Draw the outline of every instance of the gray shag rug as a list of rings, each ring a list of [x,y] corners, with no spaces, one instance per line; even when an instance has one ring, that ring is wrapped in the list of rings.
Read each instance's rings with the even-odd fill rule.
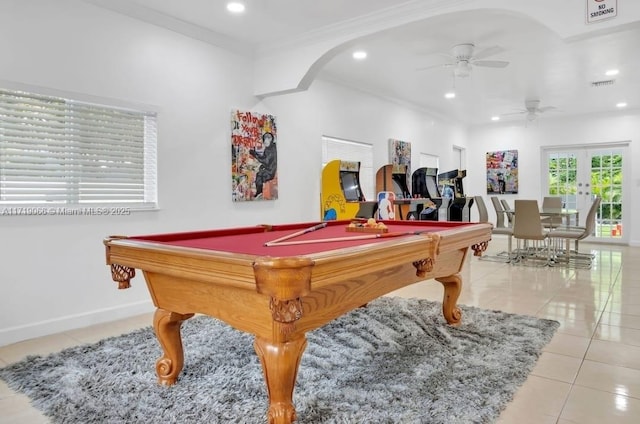
[[[542,349],[550,340],[559,325],[556,321],[463,306],[462,324],[458,327],[448,326],[442,316],[440,303],[425,300],[383,297],[336,320],[326,326],[308,333],[308,346],[303,355],[294,394],[299,423],[489,423],[494,421],[533,368]],[[184,322],[182,330],[186,364],[175,386],[163,387],[156,384],[155,362],[162,352],[150,327],[46,356],[32,356],[0,370],[0,376],[13,389],[29,396],[34,406],[44,412],[53,423],[182,423],[265,423],[268,400],[261,366],[253,348],[253,337],[212,318],[201,316]]]

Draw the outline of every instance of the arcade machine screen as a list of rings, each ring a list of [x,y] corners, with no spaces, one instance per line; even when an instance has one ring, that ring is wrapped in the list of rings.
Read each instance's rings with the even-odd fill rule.
[[[440,195],[438,187],[435,179],[431,178],[427,178],[426,181],[427,191],[430,195],[432,193],[437,195],[432,197],[440,197]]]
[[[393,191],[395,194],[397,199],[412,198],[408,188],[406,181],[406,176],[403,174],[393,174],[392,177]]]
[[[356,202],[360,201],[364,201],[364,199],[360,189],[359,179],[357,173],[344,171],[340,171],[340,179],[343,192],[346,200]]]
[[[431,220],[438,221],[440,218],[439,210],[443,203],[442,198],[437,183],[437,168],[419,168],[412,174],[412,187],[414,196],[425,199],[430,199],[432,202],[423,204],[419,216],[419,220]],[[443,219],[446,215],[446,208],[442,213]]]

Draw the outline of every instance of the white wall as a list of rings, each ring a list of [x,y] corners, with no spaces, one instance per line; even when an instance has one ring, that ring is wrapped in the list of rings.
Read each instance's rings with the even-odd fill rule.
[[[525,127],[524,120],[519,122],[475,127],[469,130],[468,151],[468,174],[476,176],[486,173],[484,156],[488,151],[517,149],[519,161],[519,191],[517,195],[507,195],[506,198],[528,198],[541,199],[542,176],[540,171],[542,167],[541,158],[542,148],[550,146],[564,146],[618,142],[630,142],[629,149],[630,156],[622,158],[630,165],[640,164],[640,113],[637,109],[624,114],[593,115],[569,118],[560,118],[540,117],[537,123]],[[630,173],[624,177],[629,186],[629,194],[624,200],[625,214],[631,214],[640,208],[640,169],[636,166],[629,166]],[[468,193],[483,194],[487,203],[486,186],[486,178],[466,178],[465,189]],[[629,221],[630,227],[629,245],[640,246],[640,227],[632,217]]]
[[[0,79],[5,87],[36,86],[73,93],[82,93],[82,98],[104,97],[127,103],[150,105],[158,112],[160,210],[116,217],[78,216],[41,217],[29,216],[0,216],[0,345],[21,339],[106,320],[150,309],[149,297],[142,277],[136,277],[132,290],[117,291],[104,263],[103,237],[112,234],[137,234],[222,225],[230,214],[230,173],[229,118],[232,107],[253,107],[255,100],[251,94],[250,62],[239,55],[76,1],[14,0],[0,3]]]
[[[603,118],[566,122],[546,121],[535,129],[505,125],[466,129],[396,103],[322,81],[315,81],[308,91],[258,101],[252,96],[251,63],[240,55],[74,0],[3,0],[0,4],[0,86],[41,87],[45,90],[77,93],[87,99],[106,97],[117,103],[149,105],[158,112],[159,150],[159,211],[135,213],[128,217],[68,216],[53,217],[0,216],[0,345],[33,337],[110,320],[153,309],[143,279],[137,276],[130,290],[117,290],[104,263],[103,237],[112,234],[128,235],[245,225],[319,220],[319,206],[322,134],[374,144],[374,168],[388,164],[388,141],[390,137],[412,143],[412,162],[417,166],[421,152],[439,156],[441,170],[455,169],[452,145],[467,148],[468,175],[464,190],[469,194],[485,194],[485,151],[517,148],[520,152],[521,196],[539,197],[540,146],[595,141],[632,140],[633,160],[638,163],[637,140],[640,130],[637,115],[626,118]],[[278,118],[279,198],[276,202],[231,202],[230,154],[230,111],[235,108],[271,113]],[[638,171],[634,171],[633,208],[638,208]],[[640,239],[635,229],[632,240]]]
[[[465,131],[399,105],[318,80],[305,92],[259,101],[252,96],[251,63],[240,55],[74,0],[3,0],[0,4],[0,85],[7,88],[26,88],[56,94],[63,91],[81,99],[109,98],[116,104],[148,105],[158,112],[159,211],[134,213],[130,216],[44,216],[0,216],[0,345],[151,310],[152,306],[142,276],[135,277],[130,290],[117,290],[104,263],[103,237],[112,234],[132,235],[208,228],[315,220],[320,218],[319,205],[322,134],[375,144],[374,167],[388,164],[388,138],[412,142],[413,161],[418,164],[420,151],[439,155],[444,169],[451,163],[451,143],[465,145]],[[279,200],[272,202],[231,202],[229,114],[235,108],[276,114],[279,128]]]

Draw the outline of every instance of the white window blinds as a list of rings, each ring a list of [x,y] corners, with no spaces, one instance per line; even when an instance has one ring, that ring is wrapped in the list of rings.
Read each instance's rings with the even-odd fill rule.
[[[156,114],[86,103],[60,98],[0,89],[0,205],[123,205],[133,208],[152,208],[157,206],[157,172],[156,161],[157,145]]]

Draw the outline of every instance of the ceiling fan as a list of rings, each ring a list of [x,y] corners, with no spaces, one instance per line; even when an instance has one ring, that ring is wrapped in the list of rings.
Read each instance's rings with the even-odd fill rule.
[[[503,114],[503,116],[522,114],[526,114],[526,120],[531,122],[537,120],[538,116],[548,111],[556,109],[554,106],[548,106],[540,107],[540,99],[525,99],[525,109],[520,111],[511,113]]]
[[[420,71],[441,67],[448,68],[453,68],[454,75],[457,77],[465,77],[469,76],[473,67],[505,68],[510,62],[498,60],[484,60],[484,58],[503,52],[505,50],[498,46],[489,47],[478,52],[474,55],[475,46],[471,43],[467,43],[457,45],[453,47],[450,54],[446,55],[452,59],[449,63],[433,65],[417,69]]]

